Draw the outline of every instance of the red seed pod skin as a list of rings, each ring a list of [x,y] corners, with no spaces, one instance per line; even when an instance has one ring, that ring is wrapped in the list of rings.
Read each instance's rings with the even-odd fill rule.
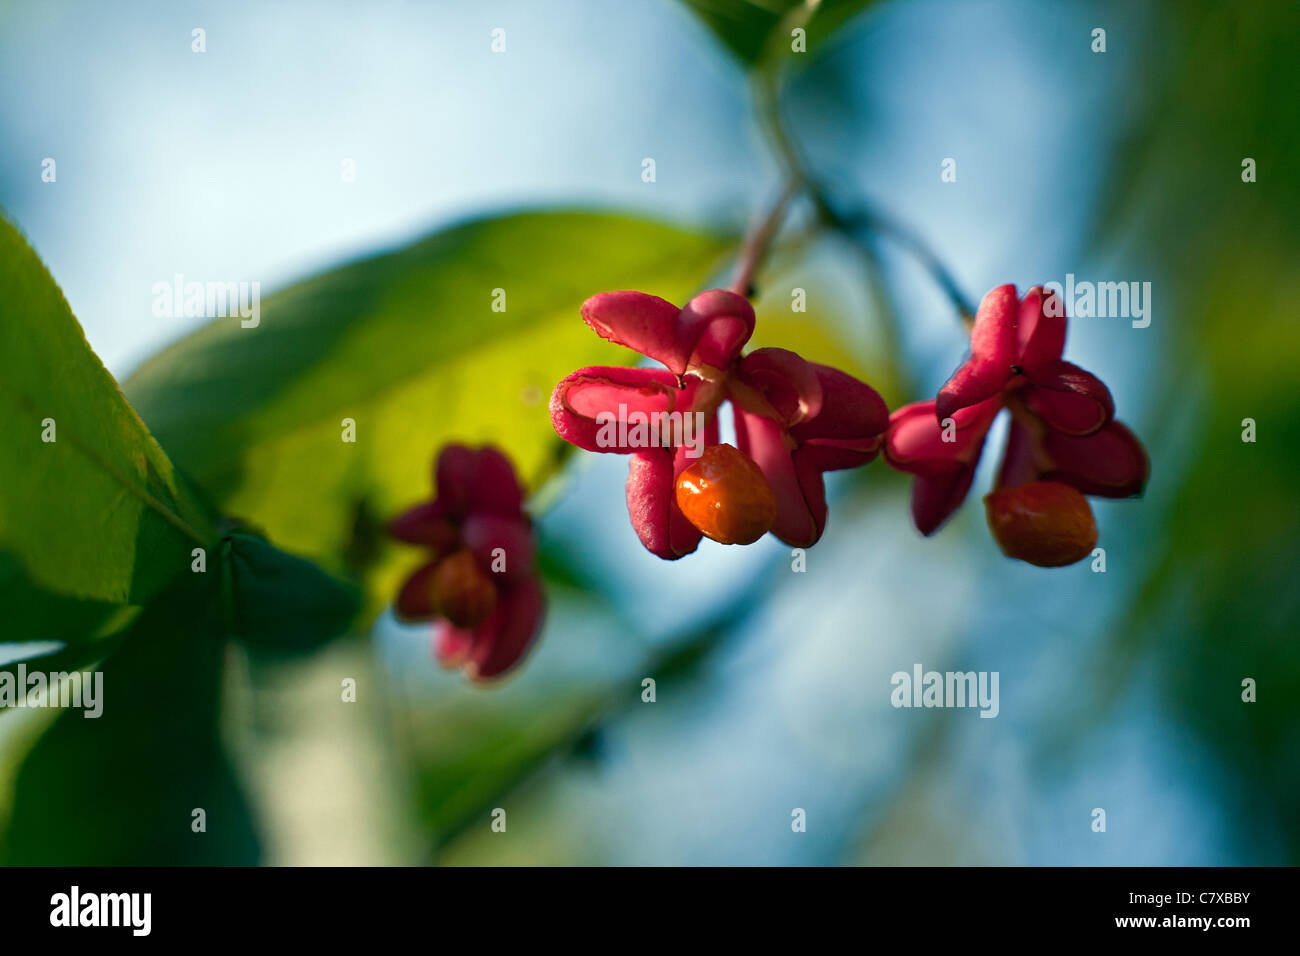
[[[470,551],[460,550],[439,562],[432,577],[433,604],[437,611],[458,628],[469,630],[484,622],[495,608],[497,597],[496,588],[489,574],[481,569]]]
[[[676,501],[684,516],[704,535],[723,544],[751,544],[772,528],[776,515],[776,501],[770,486],[762,472],[752,460],[729,443],[708,447],[699,459],[677,477],[675,489]]]
[[[1093,514],[1085,496],[1071,485],[1053,481],[1035,481],[1023,485],[999,488],[984,497],[989,527],[1005,555],[1042,567],[1058,567],[1072,564],[1088,556],[1096,545],[1098,533]]]

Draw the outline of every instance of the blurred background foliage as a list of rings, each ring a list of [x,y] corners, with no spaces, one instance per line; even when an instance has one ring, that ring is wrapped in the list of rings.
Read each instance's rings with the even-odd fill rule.
[[[570,213],[531,213],[488,218],[457,225],[394,253],[364,260],[284,289],[263,303],[266,322],[253,329],[217,322],[157,354],[125,381],[125,393],[178,463],[215,497],[221,509],[256,524],[281,545],[319,560],[336,572],[354,571],[365,576],[372,617],[392,598],[410,564],[411,550],[394,558],[382,526],[388,517],[433,493],[430,451],[452,441],[497,444],[508,451],[523,479],[536,487],[559,463],[564,445],[554,434],[545,409],[554,383],[578,365],[620,363],[620,350],[573,320],[573,306],[591,288],[660,288],[666,297],[685,298],[717,267],[725,247],[720,239],[626,217]],[[341,444],[346,418],[356,423],[356,446]]]
[[[1130,615],[1131,639],[1118,642],[1108,666],[1116,677],[1161,646],[1181,646],[1160,682],[1165,704],[1210,746],[1223,767],[1220,784],[1241,827],[1262,844],[1280,834],[1273,859],[1294,863],[1300,856],[1300,655],[1295,644],[1300,610],[1300,505],[1294,480],[1300,442],[1300,398],[1294,360],[1300,353],[1300,181],[1290,173],[1300,152],[1300,6],[1280,4],[1236,11],[1209,3],[1193,3],[1169,17],[1151,51],[1155,69],[1143,94],[1145,110],[1130,126],[1109,170],[1114,189],[1100,208],[1095,244],[1144,249],[1165,272],[1179,332],[1152,374],[1157,422],[1190,416],[1192,434],[1171,493],[1168,518],[1154,545],[1155,563]],[[1271,699],[1256,709],[1218,692],[1229,676],[1254,677]],[[1278,174],[1251,184],[1215,175],[1222,166],[1241,165],[1246,156]],[[1240,441],[1248,419],[1275,434],[1249,445]]]
[[[198,514],[235,516],[281,549],[249,536],[207,586],[185,575],[159,598],[115,591],[75,662],[105,654],[105,717],[18,710],[0,714],[0,815],[9,862],[1261,864],[1300,859],[1300,660],[1297,656],[1297,330],[1299,17],[1295,3],[822,3],[637,0],[622,5],[495,3],[428,11],[397,5],[136,4],[114,12],[72,2],[0,8],[0,135],[13,146],[0,174],[0,202],[61,285],[90,342],[156,439],[155,468]],[[1152,326],[1115,319],[1075,319],[1066,356],[1103,377],[1154,460],[1145,499],[1096,505],[1108,572],[1016,566],[996,552],[975,497],[936,539],[920,541],[906,517],[907,480],[877,463],[833,481],[830,527],[799,575],[775,541],[662,563],[641,551],[626,519],[620,457],[565,454],[545,415],[550,385],[578,365],[632,361],[581,323],[577,305],[594,291],[636,287],[680,301],[724,276],[743,228],[772,197],[791,155],[845,208],[868,204],[909,225],[972,299],[1002,281],[1151,281]],[[496,441],[531,483],[551,606],[544,638],[518,674],[496,688],[473,688],[431,663],[427,629],[400,627],[382,608],[418,555],[383,541],[385,518],[429,492],[432,455],[447,440]],[[965,349],[952,305],[898,237],[829,235],[803,206],[758,280],[756,345],[783,345],[866,378],[894,405],[933,394]],[[3,407],[0,663],[73,661],[79,642],[31,644],[48,600],[24,577],[61,558],[55,542],[112,555],[10,449],[27,399]],[[1001,715],[890,708],[889,675],[918,661],[928,669],[1000,671]],[[150,288],[178,273],[198,280],[263,279],[261,327],[152,316]],[[29,366],[15,381],[49,397],[67,343],[43,342],[10,290],[22,283],[6,250],[0,336]],[[354,634],[320,646],[357,608],[341,577],[358,583],[365,606]],[[790,27],[807,27],[808,54],[785,54]],[[358,158],[357,183],[337,182],[341,157]],[[209,53],[188,51],[192,26],[208,29]],[[39,181],[43,156],[58,156],[58,184]],[[342,418],[357,420],[357,446],[339,443]],[[208,809],[208,833],[190,832],[192,808]],[[493,808],[508,810],[507,834],[489,831]],[[771,151],[772,109],[790,140]],[[939,182],[943,158],[957,158],[957,183]],[[808,833],[790,832],[792,808],[808,811]],[[108,382],[87,349],[84,381]],[[489,52],[492,28],[506,29],[507,53]],[[1092,808],[1107,809],[1107,833],[1090,832]],[[1258,681],[1258,703],[1241,702],[1245,677]],[[807,292],[808,312],[791,312],[792,289]],[[1241,181],[1243,158],[1257,161],[1258,182]],[[656,182],[640,180],[645,156],[656,158]]]

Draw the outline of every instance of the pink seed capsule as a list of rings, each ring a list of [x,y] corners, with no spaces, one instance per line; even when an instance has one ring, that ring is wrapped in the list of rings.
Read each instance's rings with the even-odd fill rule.
[[[439,613],[459,629],[473,629],[486,620],[495,608],[497,596],[496,589],[488,574],[481,570],[470,550],[460,550],[442,560],[435,569],[432,580],[433,604]]]

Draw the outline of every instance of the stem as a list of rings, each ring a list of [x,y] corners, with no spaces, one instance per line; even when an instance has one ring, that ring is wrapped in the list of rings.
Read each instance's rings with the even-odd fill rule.
[[[843,230],[855,235],[864,232],[890,236],[911,252],[929,272],[953,305],[965,325],[969,328],[973,325],[976,309],[962,292],[954,277],[930,246],[908,227],[868,207],[862,207],[854,213],[844,217],[838,217],[836,224]]]
[[[963,293],[949,270],[927,244],[910,229],[874,210],[864,207],[849,215],[840,214],[830,203],[822,186],[810,177],[797,146],[791,136],[781,114],[777,76],[774,67],[757,72],[753,79],[753,92],[757,113],[788,180],[807,187],[812,201],[822,219],[865,248],[865,233],[874,233],[890,236],[913,253],[927,269],[953,305],[962,321],[968,329],[973,325],[975,309]]]
[[[814,201],[820,213],[829,224],[855,242],[864,246],[871,234],[889,236],[910,251],[928,271],[955,308],[961,320],[968,330],[972,327],[976,310],[963,293],[952,274],[924,240],[908,227],[865,205],[850,213],[841,213],[831,205],[820,188],[814,186],[812,190]]]
[[[802,180],[792,177],[787,180],[779,197],[767,214],[746,237],[738,262],[736,274],[730,290],[739,295],[748,297],[753,294],[753,277],[765,257],[784,218],[789,203],[802,187]]]
[[[776,154],[777,159],[786,177],[807,181],[806,166],[793,140],[788,133],[780,108],[779,84],[776,66],[769,66],[752,74],[751,91],[755,105],[756,115]]]
[[[746,239],[731,290],[743,296],[750,293],[754,274],[761,263],[777,231],[789,202],[810,183],[804,165],[793,142],[788,135],[780,113],[779,101],[778,64],[771,59],[751,75],[751,91],[758,120],[774,150],[785,184],[780,196],[765,218]],[[811,13],[810,9],[799,12],[804,18]]]

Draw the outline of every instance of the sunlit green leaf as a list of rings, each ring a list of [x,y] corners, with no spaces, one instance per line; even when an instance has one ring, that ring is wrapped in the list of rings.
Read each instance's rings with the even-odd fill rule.
[[[601,340],[579,318],[579,305],[593,292],[639,288],[680,302],[703,284],[727,247],[724,240],[642,220],[594,213],[555,212],[506,215],[459,224],[398,251],[356,262],[293,286],[263,301],[258,327],[244,329],[238,319],[219,319],[155,357],[128,379],[125,390],[174,459],[215,495],[224,512],[258,525],[277,546],[321,562],[332,572],[366,572],[371,611],[389,599],[416,556],[386,544],[382,524],[398,510],[432,494],[431,465],[437,448],[450,441],[499,444],[532,487],[551,470],[565,448],[550,426],[547,401],[554,383],[579,365],[632,363],[638,356]]]
[[[39,258],[12,224],[0,217],[0,468],[0,604],[6,611],[1,632],[7,640],[77,639],[122,605],[144,603],[179,573],[188,573],[191,550],[214,539],[209,518],[88,345],[63,296]]]

